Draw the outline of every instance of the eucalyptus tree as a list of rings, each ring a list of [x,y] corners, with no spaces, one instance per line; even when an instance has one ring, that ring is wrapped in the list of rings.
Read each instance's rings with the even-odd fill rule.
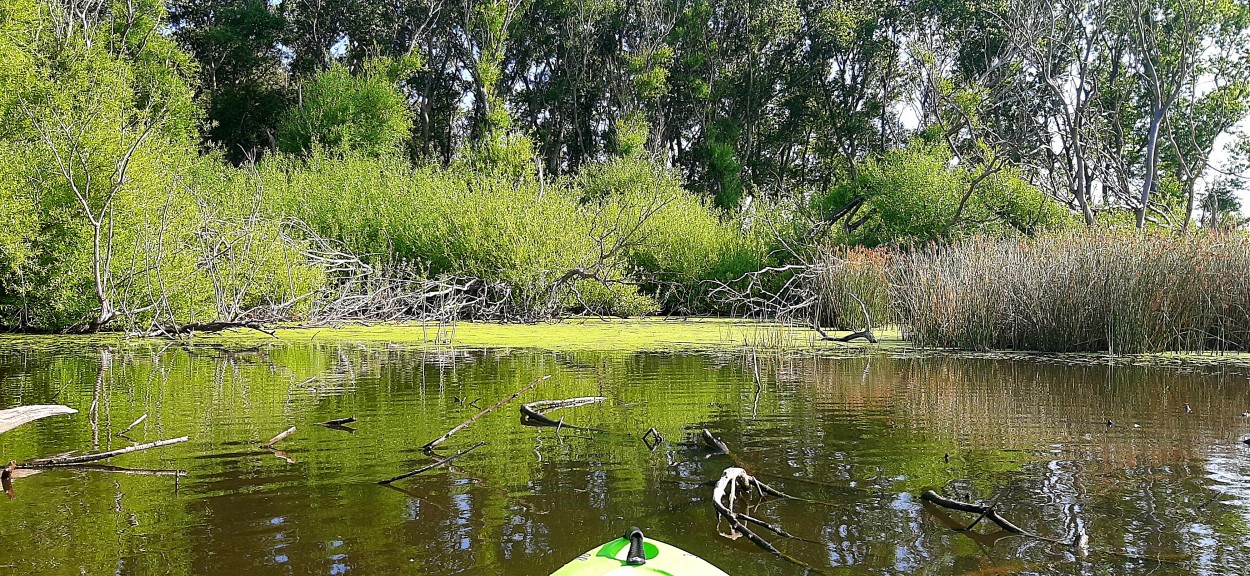
[[[205,129],[203,134],[206,141],[219,147],[236,163],[248,158],[257,158],[263,150],[275,147],[274,131],[278,117],[286,106],[288,81],[281,60],[281,41],[287,29],[285,16],[266,0],[171,0],[169,7],[169,20],[175,39],[194,56],[199,66],[198,90],[205,107]]]

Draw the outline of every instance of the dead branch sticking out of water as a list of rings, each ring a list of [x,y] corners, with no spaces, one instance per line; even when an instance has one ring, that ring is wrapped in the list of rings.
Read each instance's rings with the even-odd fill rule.
[[[706,429],[702,429],[701,434],[701,439],[707,447],[719,454],[729,455],[730,451],[727,445],[721,440],[713,435]]]
[[[925,490],[921,495],[920,499],[948,509],[977,514],[980,516],[971,524],[963,530],[969,530],[983,519],[987,519],[1006,531],[1011,533],[1029,537],[1037,537],[1036,535],[1015,525],[998,514],[993,505],[982,505],[962,502],[946,498],[931,490]]]
[[[528,385],[480,412],[449,431],[438,438],[422,446],[422,451],[430,455],[435,447],[448,439],[455,433],[467,427],[483,416],[518,397],[522,394],[532,389],[542,382],[550,378],[550,375],[545,375],[537,379]]]
[[[655,452],[654,451],[664,439],[655,427],[651,427],[646,431],[642,437],[644,444],[648,447],[649,451]]]
[[[291,435],[296,431],[296,426],[293,426],[273,437],[269,442],[262,445],[263,448],[274,448],[274,445]]]
[[[563,422],[563,418],[557,421],[545,416],[545,413],[564,408],[571,408],[589,405],[601,402],[608,398],[597,396],[593,397],[581,397],[562,400],[542,400],[523,404],[520,408],[522,425],[564,428],[596,432],[602,432],[602,430],[571,425]]]
[[[353,416],[349,417],[330,420],[323,422],[317,424],[321,426],[332,427],[342,427],[348,424],[355,422],[356,418]]]
[[[431,453],[432,457],[439,458],[436,462],[395,477],[377,482],[378,484],[385,485],[414,476],[435,468],[450,464],[451,462],[468,453],[487,444],[484,442],[479,442],[469,447],[457,452],[456,454],[443,458]]]
[[[15,499],[15,493],[13,489],[12,476],[17,467],[17,463],[15,461],[11,461],[0,473],[0,486],[6,494],[10,500]]]
[[[177,438],[157,441],[105,452],[76,456],[52,457],[36,459],[22,463],[17,467],[24,468],[41,468],[70,466],[103,460],[117,456],[149,449],[176,444],[187,441],[189,437],[183,436]]]
[[[738,488],[744,490],[743,495],[748,496],[753,489],[760,495],[770,495],[788,499],[803,500],[785,494],[752,476],[740,467],[726,468],[714,487],[712,502],[718,516],[729,523],[731,532],[720,534],[732,540],[742,535],[762,549],[786,561],[806,569],[811,573],[823,574],[827,572],[782,552],[771,543],[750,529],[746,524],[752,524],[765,529],[783,538],[813,542],[795,536],[787,532],[778,524],[768,522],[745,513],[733,511],[738,497]]]
[[[6,432],[24,424],[48,417],[59,415],[76,414],[77,410],[61,405],[31,405],[17,407],[0,411],[0,433]]]
[[[116,433],[115,436],[123,437],[129,432],[141,423],[147,419],[148,415],[149,414],[145,413],[120,432]]]
[[[1068,542],[1039,535],[1021,528],[999,515],[995,509],[996,500],[989,505],[982,505],[963,502],[946,498],[931,490],[925,490],[921,495],[922,500],[948,509],[977,514],[978,518],[960,531],[969,531],[983,519],[989,520],[1007,532],[1046,542],[1085,549],[1089,538],[1082,532],[1076,535],[1072,541]]]
[[[773,554],[780,555],[780,551],[766,540],[756,534],[742,522],[741,515],[733,511],[739,485],[748,491],[753,487],[758,488],[760,483],[743,469],[736,467],[730,467],[725,470],[713,489],[713,505],[720,517],[728,521],[731,529],[731,534],[722,534],[732,539],[739,535],[744,536],[761,548]]]

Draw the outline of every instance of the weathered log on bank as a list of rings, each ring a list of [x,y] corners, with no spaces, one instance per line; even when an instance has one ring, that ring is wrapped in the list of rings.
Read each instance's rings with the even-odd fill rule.
[[[0,411],[0,433],[7,432],[22,425],[44,418],[59,415],[75,414],[78,410],[62,405],[31,405],[17,407]]]
[[[240,322],[230,321],[214,321],[206,322],[182,324],[176,324],[161,326],[152,331],[142,335],[153,338],[162,337],[173,337],[191,335],[197,332],[201,333],[216,332],[235,329],[248,329],[261,332],[272,337],[276,337],[276,333],[261,322],[249,321]]]

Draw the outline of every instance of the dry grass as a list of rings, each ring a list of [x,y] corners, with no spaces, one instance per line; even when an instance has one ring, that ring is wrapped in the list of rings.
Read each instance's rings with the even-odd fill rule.
[[[891,274],[893,304],[908,337],[918,345],[981,350],[1095,351],[1125,354],[1172,351],[1222,351],[1250,349],[1250,236],[1243,234],[1140,235],[1102,231],[1080,231],[1054,234],[1020,241],[970,240],[922,249],[897,258]]]
[[[816,268],[820,272],[815,278],[815,293],[818,300],[815,312],[821,325],[837,330],[859,330],[865,327],[864,312],[860,305],[862,301],[876,327],[894,323],[894,318],[891,312],[889,284],[889,267],[892,257],[885,249],[872,249],[857,247],[837,246],[822,249],[818,255]]]

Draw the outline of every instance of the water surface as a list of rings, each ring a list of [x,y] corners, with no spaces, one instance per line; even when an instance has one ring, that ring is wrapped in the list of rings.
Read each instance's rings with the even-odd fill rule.
[[[379,344],[285,344],[240,351],[143,343],[89,347],[14,340],[0,343],[0,407],[63,402],[80,413],[29,424],[0,437],[0,459],[18,461],[75,450],[105,450],[187,434],[188,443],[116,457],[106,464],[129,469],[186,471],[177,477],[94,469],[49,470],[15,479],[11,497],[0,496],[0,574],[547,574],[578,554],[636,525],[649,535],[694,552],[734,575],[861,574],[1242,574],[1250,560],[1250,450],[1239,441],[1250,434],[1250,386],[1244,373],[1208,367],[1201,373],[1158,368],[1064,365],[1046,361],[941,357],[759,358],[760,388],[751,358],[738,355],[397,348]],[[743,539],[727,539],[710,503],[712,481],[735,461],[704,450],[694,439],[704,427],[725,440],[745,467],[776,488],[818,502],[758,501],[752,514],[779,524],[800,540],[766,536],[795,561],[776,558]],[[521,401],[603,395],[605,403],[552,413],[569,424],[603,431],[522,427],[515,403],[483,418],[442,445],[445,455],[483,441],[487,444],[453,463],[384,488],[375,482],[428,463],[419,446],[544,374],[552,376]],[[1088,550],[994,533],[993,526],[979,525],[972,534],[953,531],[948,522],[971,523],[975,516],[931,510],[917,496],[927,487],[964,500],[996,501],[1003,516],[1047,538],[1066,541],[1087,533]],[[289,425],[298,428],[274,453],[259,446]],[[355,415],[354,432],[316,426],[315,422]],[[653,426],[666,440],[650,451],[640,436]],[[115,435],[144,413],[149,417],[124,438]]]

